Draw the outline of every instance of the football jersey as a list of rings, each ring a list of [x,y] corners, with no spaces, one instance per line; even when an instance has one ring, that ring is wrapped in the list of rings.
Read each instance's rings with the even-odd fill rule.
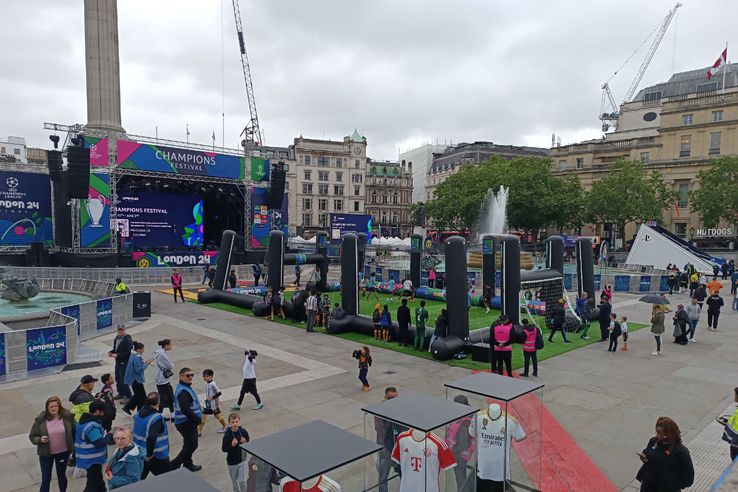
[[[214,411],[219,408],[219,398],[214,397],[221,391],[217,385],[214,380],[206,383],[206,390],[205,394],[207,399],[205,403],[207,409]]]
[[[509,416],[505,420],[504,415],[494,421],[485,412],[477,416],[476,429],[478,447],[477,464],[477,475],[483,479],[497,481],[510,480],[510,456],[509,451],[512,438],[519,442],[526,437],[526,433],[517,421]]]
[[[280,492],[341,492],[341,486],[329,477],[321,475],[315,484],[309,487],[300,488],[300,483],[289,477],[283,478],[280,482]]]
[[[392,460],[399,464],[401,468],[401,479],[399,492],[414,492],[421,491],[440,492],[440,473],[457,465],[450,448],[444,440],[432,433],[428,433],[426,439],[418,441],[413,438],[413,430],[408,430],[398,435],[392,453]]]

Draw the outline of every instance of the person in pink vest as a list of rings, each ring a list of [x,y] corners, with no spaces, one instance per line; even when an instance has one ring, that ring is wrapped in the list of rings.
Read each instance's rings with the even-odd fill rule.
[[[523,333],[525,336],[525,340],[523,344],[524,366],[524,372],[519,375],[525,377],[529,377],[529,365],[532,360],[533,370],[532,376],[538,377],[537,351],[543,344],[543,339],[542,334],[536,325],[530,324],[529,319],[523,319],[522,322]]]
[[[177,292],[179,292],[181,299],[184,304],[185,301],[182,289],[182,278],[176,269],[174,269],[170,279],[173,291],[175,304],[177,301]]]
[[[491,344],[493,348],[493,361],[495,370],[501,375],[503,374],[503,362],[508,376],[512,377],[512,325],[508,317],[504,315],[499,318],[499,322],[491,328]]]

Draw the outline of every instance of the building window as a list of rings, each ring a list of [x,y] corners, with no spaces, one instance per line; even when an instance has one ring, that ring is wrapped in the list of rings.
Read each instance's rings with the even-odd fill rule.
[[[335,200],[334,201],[334,210],[337,211],[342,211],[343,209],[343,200],[337,199]]]
[[[312,184],[308,183],[303,183],[302,188],[303,195],[304,194],[311,194],[313,193],[313,189]]]
[[[377,203],[377,196],[376,192],[372,192],[371,199],[371,203],[373,204]]]
[[[723,121],[723,111],[721,110],[717,110],[719,111],[713,111],[712,114],[712,122],[719,122]]]
[[[700,93],[710,92],[718,90],[718,86],[719,87],[717,82],[713,82],[709,83],[699,84],[697,86],[697,92]]]
[[[308,213],[304,214],[303,213],[302,225],[308,227],[310,227],[312,224],[312,215]]]
[[[383,224],[387,224],[387,213],[386,211],[382,211],[381,214],[381,223]]]
[[[330,157],[318,157],[317,161],[317,165],[320,167],[326,167],[330,165]]]
[[[343,158],[339,158],[341,157],[337,158],[336,159],[336,167],[342,167],[343,162]]]
[[[353,208],[355,212],[359,212],[360,210],[360,203],[357,201],[355,201],[353,202],[354,206]]]
[[[674,223],[674,234],[683,239],[685,239],[687,235],[687,224],[685,223]]]
[[[344,193],[344,186],[342,185],[334,185],[334,195],[343,195]]]
[[[399,202],[399,197],[398,193],[395,192],[393,196],[393,204],[398,204]]]
[[[358,183],[362,183],[363,180],[363,176],[360,174],[353,174],[352,177],[352,182]]]
[[[312,199],[303,199],[303,209],[306,210],[311,210],[312,208]]]
[[[360,160],[356,159],[355,162],[355,167],[356,169],[360,169]]]
[[[360,196],[361,188],[360,186],[354,186],[354,196]]]
[[[680,152],[679,157],[689,157],[691,154],[691,135],[683,135],[681,138],[680,148]]]
[[[721,142],[721,132],[713,132],[715,133],[710,133],[710,137],[709,154],[714,155],[720,154]]]
[[[21,155],[21,149],[17,148],[14,149],[14,154],[17,155]]]
[[[326,199],[319,199],[318,202],[318,210],[321,211],[325,211],[327,210],[328,200]]]
[[[336,181],[341,182],[342,182],[342,180],[343,172],[336,172]]]
[[[648,163],[650,158],[650,153],[646,151],[647,152],[641,152],[640,154],[640,158],[643,163]]]
[[[689,182],[683,183],[678,183],[678,208],[687,208],[688,204],[689,190]]]
[[[328,227],[328,222],[329,215],[327,214],[320,214],[319,217],[319,226],[322,227]]]
[[[318,174],[318,180],[321,181],[329,181],[329,172],[327,171],[319,171]]]
[[[328,193],[329,185],[325,184],[319,184],[318,187],[318,193],[321,195],[328,195]]]
[[[383,193],[382,198],[382,202],[383,204],[387,204],[388,202],[388,197],[387,193]]]
[[[398,214],[397,212],[393,212],[392,215],[392,223],[394,224],[398,224]]]
[[[691,125],[693,122],[693,114],[683,114],[682,117],[682,125]]]
[[[575,165],[576,163],[576,169],[582,169],[584,166],[584,158],[576,158]]]
[[[309,170],[305,170],[304,173],[304,179],[306,180],[310,180],[311,178],[311,171]]]
[[[644,96],[644,100],[647,101],[655,101],[660,100],[660,99],[662,95],[662,91],[655,91],[657,92],[647,93]]]
[[[285,181],[285,190],[289,190],[289,181]]]
[[[304,158],[304,165],[308,166],[311,165],[311,156],[307,155],[305,155]]]
[[[559,171],[564,171],[566,168],[566,160],[559,160]]]

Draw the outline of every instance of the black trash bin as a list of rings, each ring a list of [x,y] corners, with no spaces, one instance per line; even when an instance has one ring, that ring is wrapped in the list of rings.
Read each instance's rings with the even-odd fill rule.
[[[133,318],[151,318],[151,293],[148,291],[138,291],[133,293]]]

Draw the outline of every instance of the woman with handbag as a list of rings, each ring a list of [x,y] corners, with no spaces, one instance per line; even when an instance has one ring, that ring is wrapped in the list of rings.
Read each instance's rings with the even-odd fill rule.
[[[153,359],[155,366],[155,383],[160,397],[159,408],[161,414],[165,408],[169,408],[170,416],[167,420],[171,421],[174,411],[174,394],[171,382],[174,366],[171,360],[167,354],[172,348],[172,343],[170,339],[164,339],[157,342],[160,348],[155,351]]]

